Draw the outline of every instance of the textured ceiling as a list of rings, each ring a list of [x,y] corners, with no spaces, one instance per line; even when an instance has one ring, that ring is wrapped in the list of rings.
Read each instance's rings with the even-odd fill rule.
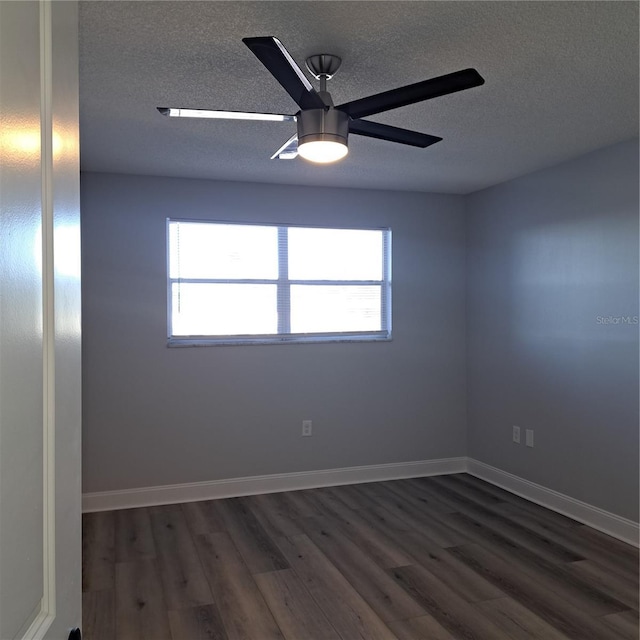
[[[92,0],[80,3],[80,52],[81,165],[83,170],[278,183],[461,193],[468,193],[638,135],[638,2],[607,1],[411,1],[225,1],[221,2]],[[483,86],[373,116],[369,119],[443,137],[443,141],[424,150],[353,135],[349,139],[350,153],[343,161],[331,166],[316,166],[302,160],[270,161],[271,154],[296,131],[294,123],[172,119],[159,115],[155,106],[295,113],[298,107],[243,43],[243,36],[277,36],[303,69],[305,57],[322,52],[340,55],[344,64],[328,86],[336,104],[469,67],[475,67],[486,80]]]

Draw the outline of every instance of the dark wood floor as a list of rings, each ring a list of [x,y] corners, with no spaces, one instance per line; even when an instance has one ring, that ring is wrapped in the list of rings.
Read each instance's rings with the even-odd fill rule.
[[[87,640],[274,640],[415,640],[591,640],[638,639],[638,554],[637,549],[465,474],[318,489],[194,503],[88,514],[84,515],[83,636]]]

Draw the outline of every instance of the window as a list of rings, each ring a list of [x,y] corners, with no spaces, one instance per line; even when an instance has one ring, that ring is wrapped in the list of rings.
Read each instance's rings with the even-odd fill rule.
[[[391,234],[390,229],[344,229],[189,221],[168,219],[168,317],[170,345],[233,344],[335,340],[384,340],[390,338],[391,322],[390,260]]]

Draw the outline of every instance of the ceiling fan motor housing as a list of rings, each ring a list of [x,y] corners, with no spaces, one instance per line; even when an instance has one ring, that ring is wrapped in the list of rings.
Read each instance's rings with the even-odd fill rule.
[[[317,141],[329,141],[341,143],[347,147],[347,142],[349,127],[349,116],[344,112],[329,106],[327,109],[313,109],[303,110],[297,114],[298,144],[301,145],[308,142]]]

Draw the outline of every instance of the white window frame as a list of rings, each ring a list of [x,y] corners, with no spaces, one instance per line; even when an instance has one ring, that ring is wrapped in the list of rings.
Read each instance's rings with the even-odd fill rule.
[[[166,218],[166,227],[167,315],[168,347],[265,344],[289,344],[319,342],[378,342],[391,340],[391,318],[392,314],[391,293],[391,229],[387,227],[342,227],[318,225],[288,224],[176,218]],[[227,279],[205,278],[172,278],[170,271],[170,226],[171,222],[223,225],[273,227],[278,227],[278,244],[279,270],[277,279]],[[172,285],[177,282],[192,283],[275,284],[277,288],[278,322],[278,333],[254,335],[221,335],[175,336],[172,331],[172,301],[173,289]],[[351,230],[362,231],[378,231],[382,233],[383,243],[383,280],[292,280],[288,278],[288,257],[287,230],[291,228]],[[369,285],[380,286],[381,294],[381,319],[382,329],[377,331],[340,332],[318,333],[290,333],[290,287],[297,284],[306,285],[364,286]],[[285,309],[289,310],[289,314],[281,313]],[[286,260],[279,260],[285,254]]]

